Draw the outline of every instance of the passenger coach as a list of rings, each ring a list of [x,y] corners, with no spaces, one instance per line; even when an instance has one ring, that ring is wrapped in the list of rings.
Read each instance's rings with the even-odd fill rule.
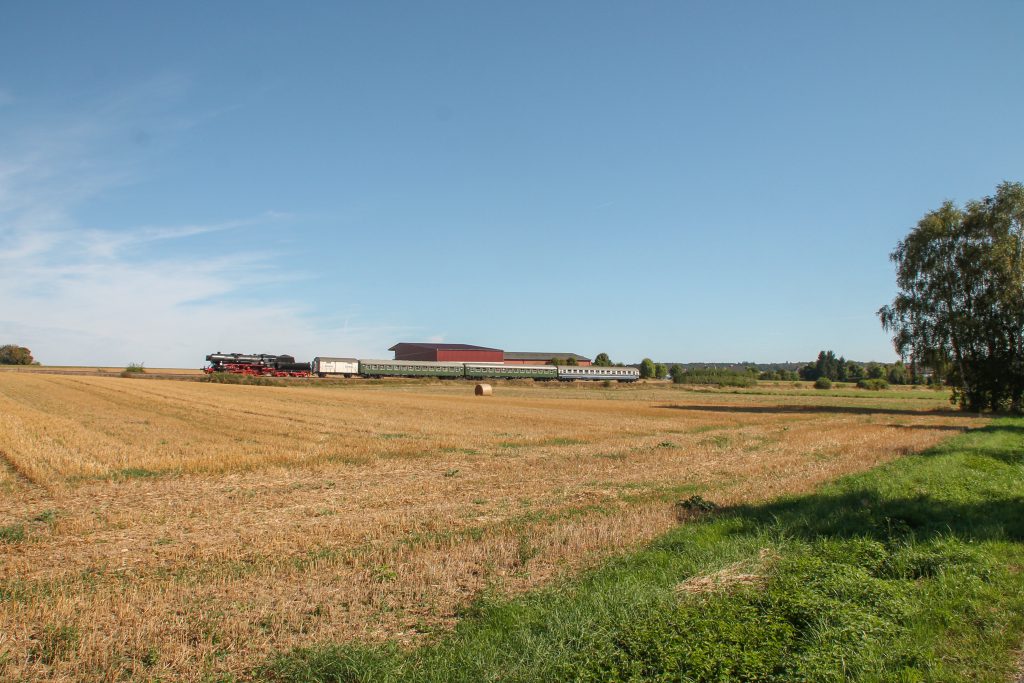
[[[558,379],[558,371],[555,366],[531,365],[505,365],[465,363],[464,377],[474,379],[520,379],[553,380]]]
[[[449,378],[464,377],[463,363],[459,362],[415,361],[405,361],[369,359],[359,361],[359,374],[368,377],[393,376],[408,377],[430,377]]]
[[[563,381],[580,380],[611,380],[627,382],[635,381],[640,378],[639,369],[630,367],[571,366],[558,366],[558,378]]]

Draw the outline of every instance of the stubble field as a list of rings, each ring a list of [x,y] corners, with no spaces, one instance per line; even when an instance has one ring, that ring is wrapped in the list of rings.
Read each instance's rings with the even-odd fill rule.
[[[267,656],[300,645],[351,639],[416,641],[450,625],[481,591],[524,591],[649,540],[677,523],[673,502],[696,494],[725,505],[809,490],[824,481],[929,447],[945,437],[983,421],[949,412],[945,394],[922,390],[891,392],[818,392],[785,384],[735,392],[681,389],[664,385],[602,386],[499,384],[493,397],[477,398],[467,383],[263,387],[31,373],[0,373],[0,678],[39,680],[197,680],[224,674],[242,677]]]

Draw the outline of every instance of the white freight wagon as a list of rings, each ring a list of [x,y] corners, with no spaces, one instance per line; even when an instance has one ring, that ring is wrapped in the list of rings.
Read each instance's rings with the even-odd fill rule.
[[[322,377],[342,375],[346,377],[350,377],[359,373],[359,361],[353,358],[317,357],[313,359],[312,368],[312,373],[317,376]]]

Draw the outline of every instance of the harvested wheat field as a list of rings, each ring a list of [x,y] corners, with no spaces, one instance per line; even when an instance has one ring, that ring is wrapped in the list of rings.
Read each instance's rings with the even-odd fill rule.
[[[678,523],[672,503],[695,493],[719,503],[751,501],[809,489],[826,480],[929,447],[953,432],[981,425],[981,420],[949,412],[944,394],[920,390],[897,392],[816,392],[782,386],[735,393],[656,386],[496,385],[494,397],[474,397],[471,383],[264,386],[0,372],[0,678],[7,680],[196,680],[227,673],[242,678],[272,653],[324,641],[395,639],[411,641],[453,624],[460,609],[482,590],[523,591],[641,543]]]

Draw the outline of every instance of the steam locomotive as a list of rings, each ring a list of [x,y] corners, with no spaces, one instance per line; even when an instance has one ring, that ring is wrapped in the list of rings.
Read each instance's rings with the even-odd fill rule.
[[[203,370],[209,374],[217,372],[255,376],[280,377],[310,377],[310,363],[297,363],[294,357],[289,355],[255,354],[225,353],[218,352],[206,356],[206,360],[211,364]]]

